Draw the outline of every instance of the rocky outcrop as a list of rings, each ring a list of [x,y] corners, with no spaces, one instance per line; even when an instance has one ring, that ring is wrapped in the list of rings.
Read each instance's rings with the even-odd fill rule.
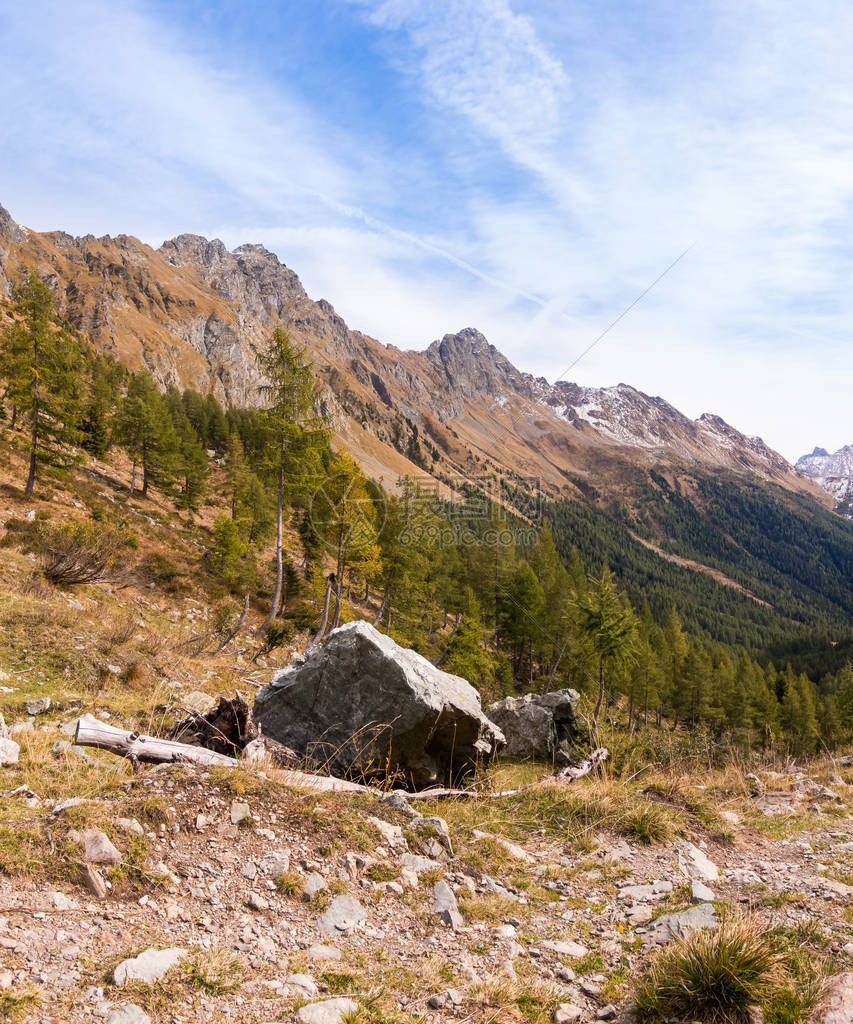
[[[254,718],[264,733],[338,774],[372,777],[397,773],[416,788],[453,780],[479,763],[487,762],[505,741],[500,729],[484,716],[477,691],[462,678],[441,671],[420,655],[399,645],[364,621],[356,621],[333,631],[324,647],[317,647],[278,675],[255,697]]]
[[[530,694],[516,698],[508,697],[487,707],[486,712],[490,720],[496,723],[504,733],[507,743],[502,753],[506,756],[567,763],[571,760],[573,746],[577,738],[578,729],[574,710],[580,695],[575,690],[566,689],[546,694]]]
[[[810,455],[804,456],[797,460],[796,467],[799,471],[813,478],[820,486],[834,497],[839,504],[847,507],[840,509],[853,518],[853,445],[848,445],[831,454],[824,449],[816,447]]]

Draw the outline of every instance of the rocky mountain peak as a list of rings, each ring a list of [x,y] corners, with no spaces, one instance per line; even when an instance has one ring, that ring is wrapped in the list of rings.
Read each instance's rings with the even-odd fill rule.
[[[468,327],[455,334],[447,334],[432,343],[425,352],[426,357],[451,388],[479,392],[494,398],[500,396],[507,389],[517,390],[527,376],[520,373],[494,345],[490,344],[482,333],[474,328]]]
[[[835,497],[839,504],[844,504],[846,513],[853,517],[853,460],[853,444],[843,447],[831,455],[824,448],[816,447],[811,454],[802,456],[796,463],[796,468],[801,472],[813,478],[822,488]]]

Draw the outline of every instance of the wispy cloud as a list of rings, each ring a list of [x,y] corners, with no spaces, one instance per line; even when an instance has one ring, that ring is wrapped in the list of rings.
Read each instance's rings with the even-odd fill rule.
[[[38,0],[0,8],[5,64],[0,76],[0,132],[4,142],[0,200],[31,226],[100,232],[131,231],[154,243],[185,229],[220,234],[229,244],[262,240],[300,273],[310,291],[331,298],[353,325],[401,346],[419,347],[448,330],[475,324],[524,368],[554,377],[690,243],[692,252],[573,372],[585,383],[629,382],[668,397],[691,414],[713,410],[793,456],[816,442],[835,447],[851,440],[847,390],[853,359],[847,337],[853,321],[853,223],[853,12],[831,0],[802,5],[755,0],[747,8],[730,0],[674,7],[663,0],[639,6],[604,0],[327,0],[275,10],[286,23],[328,14],[321,27],[341,32],[334,49],[304,26],[324,90],[364,89],[345,117],[292,73],[270,73],[263,58],[269,14],[262,1],[243,16],[257,19],[253,51],[231,52],[231,39],[216,34],[229,3],[211,0],[211,18],[176,29],[153,0]],[[362,32],[344,85],[337,84],[348,27]],[[385,68],[380,87],[367,72]]]

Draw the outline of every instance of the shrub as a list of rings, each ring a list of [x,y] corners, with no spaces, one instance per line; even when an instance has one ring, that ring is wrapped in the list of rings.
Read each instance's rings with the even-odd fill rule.
[[[782,958],[774,938],[758,923],[748,918],[736,918],[724,922],[715,930],[701,930],[659,952],[638,981],[634,991],[636,1020],[641,1024],[651,1024],[671,1018],[727,1023],[747,1020],[750,1011],[771,993],[779,978]]]
[[[91,522],[80,522],[44,528],[40,536],[41,559],[43,575],[54,585],[63,586],[101,582],[117,583],[128,581],[131,572],[126,553],[127,541],[123,534],[107,526]]]

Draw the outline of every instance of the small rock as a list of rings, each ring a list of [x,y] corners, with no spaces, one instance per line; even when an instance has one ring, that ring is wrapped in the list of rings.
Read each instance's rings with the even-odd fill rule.
[[[305,899],[309,901],[326,888],[326,884],[324,878],[317,872],[313,870],[306,878],[303,884],[303,894]]]
[[[552,1019],[555,1024],[574,1024],[584,1016],[584,1011],[579,1007],[572,1003],[562,1003],[557,1005],[553,1012]]]
[[[343,894],[336,897],[323,915],[318,919],[317,926],[321,931],[326,932],[345,931],[366,919],[366,912],[360,903],[348,894]]]
[[[46,712],[50,708],[51,704],[50,698],[46,697],[43,697],[25,701],[25,707],[28,715],[35,716]]]
[[[83,858],[87,863],[112,866],[121,863],[122,855],[105,834],[98,829],[86,829],[82,833],[75,830],[69,832],[69,839],[83,848]]]
[[[617,1015],[617,1008],[611,1004],[607,1004],[596,1011],[596,1019],[606,1021],[613,1020]]]
[[[285,984],[302,990],[312,997],[318,993],[318,988],[313,978],[308,975],[299,973],[293,974],[285,978]]]
[[[245,861],[241,867],[241,875],[248,880],[253,881],[257,875],[257,868],[253,861]]]
[[[107,887],[105,881],[95,867],[90,864],[84,864],[82,867],[82,882],[87,889],[98,899],[102,899],[106,898],[107,892]]]
[[[150,948],[144,951],[136,957],[122,961],[115,969],[113,976],[115,985],[122,985],[128,982],[137,981],[147,984],[152,984],[161,978],[177,963],[185,956],[187,951],[182,948],[169,948],[161,950]]]
[[[567,956],[573,959],[579,959],[587,955],[588,949],[582,945],[569,939],[568,941],[546,941],[541,943],[541,947],[562,956]]]
[[[63,893],[58,891],[51,893],[51,899],[55,908],[62,911],[72,910],[77,909],[78,905],[75,901]]]
[[[406,793],[400,790],[395,790],[387,794],[382,799],[382,803],[385,803],[409,817],[414,818],[420,817],[419,812],[414,809],[409,802]]]
[[[710,903],[704,903],[690,908],[681,912],[664,916],[656,920],[648,933],[648,940],[661,944],[676,938],[685,938],[694,931],[701,928],[711,928],[716,926],[717,918],[714,906]]]
[[[740,824],[740,817],[736,812],[725,810],[720,812],[719,813],[719,817],[728,824],[735,826]]]
[[[248,803],[240,800],[234,799],[231,804],[230,811],[230,821],[232,825],[238,825],[245,820],[251,817],[251,810]]]
[[[428,1000],[428,1007],[435,1010],[442,1009],[446,1004],[446,997],[440,994],[434,994]]]
[[[399,858],[399,862],[402,866],[418,874],[442,867],[439,862],[426,857],[416,855],[410,854],[404,854]]]
[[[144,835],[144,829],[137,819],[133,818],[126,818],[122,817],[117,819],[117,824],[126,832],[141,836]]]
[[[300,1008],[296,1014],[296,1019],[302,1024],[341,1024],[344,1017],[355,1013],[358,1009],[358,1004],[352,1000],[344,998],[335,998],[321,1002],[308,1004]]]
[[[334,946],[322,944],[313,944],[306,952],[307,957],[312,960],[321,961],[338,961],[342,959],[342,954],[341,950]]]
[[[691,883],[691,898],[693,903],[699,904],[714,901],[716,897],[713,891],[701,881],[694,879]]]
[[[853,972],[845,972],[830,979],[825,986],[819,1004],[821,1008],[818,1014],[813,1018],[816,1024],[851,1024],[853,1020]]]
[[[137,1004],[127,1004],[122,1006],[112,1009],[107,1017],[106,1024],[150,1024],[150,1018]]]
[[[0,765],[17,764],[19,760],[20,748],[19,744],[13,740],[8,738],[0,738]]]
[[[192,691],[180,698],[180,704],[185,710],[202,714],[217,706],[217,699],[201,691]]]
[[[678,855],[678,866],[680,871],[690,879],[697,879],[703,881],[716,881],[719,877],[719,869],[700,849],[691,843],[687,842],[680,845]]]
[[[266,911],[270,909],[270,904],[264,897],[257,893],[251,892],[248,897],[247,903],[250,908],[257,911]]]
[[[442,880],[435,883],[433,894],[433,911],[438,914],[441,921],[456,930],[461,927],[463,923],[455,895],[447,882]]]
[[[459,989],[449,988],[446,993],[447,998],[454,1007],[460,1006],[464,1001],[464,994]]]

